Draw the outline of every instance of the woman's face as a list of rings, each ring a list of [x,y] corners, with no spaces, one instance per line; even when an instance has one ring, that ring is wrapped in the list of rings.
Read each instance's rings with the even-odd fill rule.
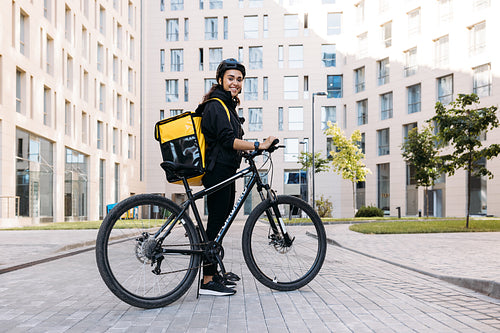
[[[232,97],[236,97],[241,91],[244,79],[242,73],[238,70],[234,69],[230,69],[225,72],[221,82],[218,83],[222,85],[222,86],[225,91],[230,91],[232,96]]]

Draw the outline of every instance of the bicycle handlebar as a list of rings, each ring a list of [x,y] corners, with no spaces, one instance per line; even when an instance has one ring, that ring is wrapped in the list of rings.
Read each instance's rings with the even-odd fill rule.
[[[279,148],[285,148],[285,146],[283,145],[278,145],[279,141],[279,139],[275,139],[272,143],[270,147],[266,149],[262,150],[257,150],[250,152],[243,152],[242,156],[246,159],[252,159],[257,156],[262,155],[263,152],[265,151],[271,153],[272,153]]]

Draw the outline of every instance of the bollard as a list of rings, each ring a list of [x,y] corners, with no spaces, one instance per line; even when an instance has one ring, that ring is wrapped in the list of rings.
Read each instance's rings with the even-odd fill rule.
[[[401,217],[401,207],[396,207],[396,209],[398,212],[398,219],[402,218]]]

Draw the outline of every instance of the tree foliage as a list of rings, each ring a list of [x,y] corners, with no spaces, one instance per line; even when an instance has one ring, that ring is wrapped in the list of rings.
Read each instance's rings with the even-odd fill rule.
[[[364,163],[363,160],[365,156],[358,144],[361,140],[361,132],[358,130],[354,131],[348,139],[344,133],[337,125],[330,122],[328,122],[328,127],[325,131],[326,136],[331,136],[335,150],[330,151],[331,157],[331,164],[333,171],[341,175],[343,179],[351,181],[353,190],[353,207],[355,211],[355,183],[365,181],[368,173],[371,173]]]
[[[468,178],[467,194],[468,198],[467,203],[467,219],[466,226],[468,229],[470,210],[471,176],[488,176],[491,180],[493,173],[487,169],[485,165],[477,163],[483,159],[488,160],[500,155],[500,144],[492,144],[485,147],[480,137],[493,129],[499,127],[499,121],[496,114],[497,106],[483,107],[479,107],[479,97],[475,94],[459,94],[456,100],[452,102],[446,107],[441,103],[437,102],[435,107],[436,115],[429,120],[435,122],[438,131],[437,136],[442,146],[450,145],[452,149],[447,153],[441,156],[442,166],[442,170],[449,175],[453,175],[455,171],[462,168],[467,172]]]
[[[329,170],[329,163],[330,161],[326,158],[321,157],[321,152],[316,152],[314,156],[315,172],[316,173],[327,171]],[[299,156],[298,157],[298,163],[301,164],[301,170],[308,170],[308,168],[312,167],[312,153],[306,152],[300,152]]]
[[[425,187],[425,199],[427,202],[427,208],[429,207],[428,202],[428,187],[434,185],[435,181],[440,176],[439,165],[439,159],[438,155],[439,151],[436,147],[436,138],[433,132],[433,128],[428,126],[419,132],[417,128],[412,129],[408,134],[408,136],[402,146],[402,155],[405,161],[414,168],[415,172],[414,175],[417,187],[421,186]],[[428,216],[428,211],[426,210],[425,215]]]

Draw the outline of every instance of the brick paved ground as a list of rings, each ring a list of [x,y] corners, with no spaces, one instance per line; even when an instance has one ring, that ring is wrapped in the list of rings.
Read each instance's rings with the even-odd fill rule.
[[[294,292],[275,292],[257,283],[244,264],[240,247],[241,224],[236,224],[225,239],[225,261],[228,268],[242,276],[236,296],[228,297],[202,296],[196,300],[194,287],[175,304],[159,309],[145,310],[131,307],[119,300],[107,290],[97,271],[93,252],[88,252],[0,275],[0,328],[6,332],[160,332],[334,332],[500,332],[500,300],[483,295],[426,275],[421,274],[332,245],[328,246],[327,259],[321,273],[308,286]],[[433,265],[432,257],[441,257],[434,262],[440,267],[444,263],[453,261],[443,259],[443,249],[434,255],[410,255],[419,248],[410,237],[401,243],[385,238],[378,245],[345,230],[328,227],[328,236],[345,246],[354,244],[375,250],[386,249],[386,257],[391,253],[389,244],[400,253],[392,254],[392,258],[408,258],[410,262],[425,259]],[[7,243],[4,232],[0,232],[0,237]],[[34,257],[42,255],[44,251],[40,250]]]

